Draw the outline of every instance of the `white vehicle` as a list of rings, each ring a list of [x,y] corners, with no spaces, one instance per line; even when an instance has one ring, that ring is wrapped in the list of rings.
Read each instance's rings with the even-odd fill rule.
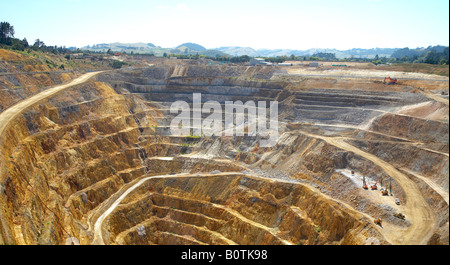
[[[395,203],[398,205],[400,205],[400,200],[397,198],[395,198]]]

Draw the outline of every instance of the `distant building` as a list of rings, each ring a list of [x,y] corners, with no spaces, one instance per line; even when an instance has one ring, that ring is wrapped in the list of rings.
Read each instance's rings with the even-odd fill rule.
[[[80,58],[84,56],[84,54],[82,53],[75,53],[70,56],[73,58]]]
[[[311,67],[319,67],[319,63],[317,62],[312,62],[308,65]]]
[[[252,58],[251,60],[250,58],[249,64],[250,66],[263,65],[272,65],[272,63],[267,62],[262,58]]]

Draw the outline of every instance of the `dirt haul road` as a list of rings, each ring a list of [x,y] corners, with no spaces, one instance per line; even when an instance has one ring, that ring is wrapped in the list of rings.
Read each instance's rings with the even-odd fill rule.
[[[0,146],[3,145],[4,139],[4,133],[10,122],[15,118],[23,111],[29,107],[39,102],[60,92],[66,89],[83,83],[87,81],[91,78],[105,71],[99,71],[97,72],[93,72],[87,73],[77,78],[66,84],[55,86],[23,100],[19,102],[0,113]],[[4,163],[4,159],[3,154],[0,154],[0,181],[4,178],[5,174]]]
[[[77,78],[66,84],[55,86],[37,94],[23,100],[19,102],[0,113],[0,146],[3,145],[4,139],[4,133],[10,122],[15,118],[23,111],[33,105],[64,90],[73,86],[81,84],[103,71],[93,72],[85,74]],[[3,154],[0,154],[0,181],[3,180],[6,174],[4,166],[4,158]],[[18,228],[18,241],[21,245],[26,243],[23,240],[22,234]],[[0,211],[0,225],[3,219],[2,212]],[[0,240],[1,243],[1,237]]]
[[[81,84],[85,82],[94,76],[102,72],[102,71],[98,72],[93,72],[85,74],[72,81],[69,83],[52,87],[42,92],[25,99],[7,109],[0,114],[0,135],[1,143],[3,140],[3,134],[5,129],[10,121],[12,120],[19,114],[27,108],[39,102],[44,99],[54,95],[59,92],[73,86]]]
[[[448,106],[449,106],[449,100],[448,100],[433,93],[428,91],[421,91],[419,92],[429,98],[442,103]]]
[[[138,188],[151,179],[164,178],[206,178],[212,176],[225,176],[234,175],[241,176],[243,173],[231,172],[220,172],[222,173],[213,174],[199,173],[194,175],[186,173],[171,175],[162,175],[145,177],[137,181],[130,187],[125,187],[117,192],[121,196],[112,196],[105,201],[96,209],[96,213],[105,210],[95,221],[93,229],[94,238],[92,242],[93,245],[105,245],[102,234],[102,226],[104,221],[117,207],[130,193]],[[262,229],[270,233],[286,245],[292,245],[292,242],[281,239],[276,235],[276,229],[270,228],[246,218],[238,212],[222,205],[210,203],[212,207],[220,208],[230,213],[245,222]],[[219,234],[215,234],[231,245],[235,245],[236,243],[226,238]],[[89,224],[89,231],[93,227]],[[90,218],[95,214],[94,212]]]
[[[354,146],[347,143],[341,138],[326,137],[305,133],[305,135],[323,140],[332,145],[344,150],[354,153],[371,161],[380,167],[389,175],[397,181],[404,191],[406,199],[406,201],[402,207],[402,211],[412,223],[411,226],[406,229],[387,229],[383,231],[383,235],[391,242],[395,244],[408,245],[415,245],[426,244],[436,227],[436,219],[430,207],[424,199],[422,194],[415,183],[405,175],[403,174],[393,166],[387,162],[374,155],[361,150]]]

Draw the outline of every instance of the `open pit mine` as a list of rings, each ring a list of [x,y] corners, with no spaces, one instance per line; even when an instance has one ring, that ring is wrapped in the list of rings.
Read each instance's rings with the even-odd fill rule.
[[[449,244],[449,126],[448,77],[397,73],[398,83],[391,86],[382,82],[386,75],[312,74],[295,72],[290,67],[246,66],[173,65],[161,63],[150,66],[87,73],[53,74],[44,89],[34,91],[2,89],[0,121],[0,244],[33,245],[37,244],[126,245],[148,244],[229,245],[349,245],[398,244],[402,245]],[[226,117],[226,102],[278,102],[277,142],[272,146],[261,146],[264,136],[193,133],[198,129],[195,120],[187,126],[191,134],[175,134],[170,125],[177,114],[170,110],[175,101],[186,101],[191,111],[195,111],[194,94],[201,94],[203,111],[208,101],[219,102],[219,116]],[[2,84],[26,82],[15,75],[4,75]],[[199,111],[202,121],[211,114]],[[242,123],[246,130],[252,124]]]

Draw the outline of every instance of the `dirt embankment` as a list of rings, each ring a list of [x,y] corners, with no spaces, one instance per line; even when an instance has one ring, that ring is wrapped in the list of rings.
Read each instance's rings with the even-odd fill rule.
[[[45,88],[66,82],[80,75],[78,72],[72,71],[65,71],[61,69],[49,58],[45,60],[40,60],[31,55],[26,55],[2,49],[0,49],[0,112],[12,105],[29,96],[44,90]]]

